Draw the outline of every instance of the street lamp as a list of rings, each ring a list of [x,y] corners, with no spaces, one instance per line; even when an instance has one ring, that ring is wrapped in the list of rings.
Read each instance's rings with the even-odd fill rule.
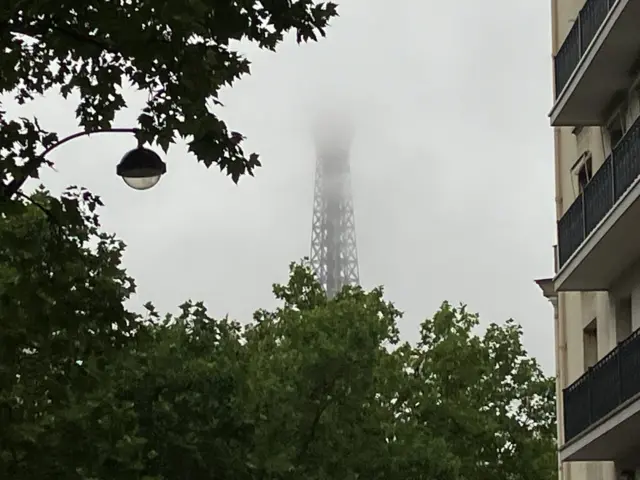
[[[126,153],[118,165],[116,171],[118,176],[122,177],[125,183],[130,187],[137,190],[146,190],[151,188],[157,184],[164,173],[166,173],[166,165],[154,151],[143,147],[139,147]]]
[[[117,175],[121,177],[128,186],[137,190],[148,190],[158,183],[162,175],[166,173],[166,165],[154,151],[139,145],[138,147],[126,153],[116,168]],[[134,128],[111,128],[99,130],[79,132],[68,136],[50,146],[41,154],[28,160],[22,167],[22,174],[3,186],[0,182],[0,198],[9,199],[18,194],[20,189],[27,179],[35,174],[44,161],[46,156],[53,150],[66,143],[78,137],[101,133],[126,133],[135,134],[138,130]]]

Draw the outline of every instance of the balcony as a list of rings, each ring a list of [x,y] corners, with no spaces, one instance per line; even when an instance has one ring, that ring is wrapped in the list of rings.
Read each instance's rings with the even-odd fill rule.
[[[617,461],[624,467],[637,468],[640,464],[640,457],[636,454],[640,446],[640,359],[640,330],[637,330],[621,343],[611,352],[591,368],[579,379],[563,391],[565,444],[560,448],[560,461]]]
[[[557,223],[559,272],[554,280],[555,291],[605,291],[640,255],[640,183],[638,179],[640,172],[640,117],[631,127],[580,194]]]
[[[629,88],[631,70],[637,62],[640,51],[640,31],[637,27],[640,16],[640,0],[587,0],[554,59],[556,100],[550,115],[552,126],[576,126],[599,125],[605,123],[604,115],[613,97],[620,91]]]

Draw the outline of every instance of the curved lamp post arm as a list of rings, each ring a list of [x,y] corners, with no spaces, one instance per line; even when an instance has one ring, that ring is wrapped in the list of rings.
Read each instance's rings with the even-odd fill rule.
[[[99,133],[127,133],[134,134],[139,130],[135,128],[111,128],[106,129],[87,131],[82,131],[68,136],[57,142],[46,149],[40,154],[28,160],[23,167],[24,174],[20,177],[14,179],[3,188],[0,183],[0,195],[6,199],[11,199],[21,188],[28,178],[32,176],[40,167],[49,153],[64,144],[77,138]]]

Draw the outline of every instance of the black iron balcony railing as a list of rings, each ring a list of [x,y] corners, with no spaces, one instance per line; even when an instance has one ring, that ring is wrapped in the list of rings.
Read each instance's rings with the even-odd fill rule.
[[[597,32],[600,27],[606,18],[610,10],[617,0],[586,0],[586,3],[580,11],[577,18],[562,45],[554,58],[555,78],[555,93],[557,98],[563,90]]]
[[[564,421],[565,442],[569,441],[603,418],[625,402],[640,393],[640,329],[633,333],[606,356],[597,363],[575,382],[563,391]]]
[[[610,154],[581,193],[557,223],[559,267],[563,266],[580,246],[591,232],[612,208],[618,200],[632,184],[640,174],[640,118],[638,118]]]

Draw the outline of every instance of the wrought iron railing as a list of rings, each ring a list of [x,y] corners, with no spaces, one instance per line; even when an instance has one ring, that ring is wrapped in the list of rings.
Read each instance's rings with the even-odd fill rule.
[[[564,422],[565,442],[569,441],[603,418],[632,397],[640,393],[640,329],[633,333],[606,356],[597,363],[575,382],[563,390]]]
[[[613,207],[618,200],[632,184],[640,174],[640,117],[634,123],[610,154],[581,193],[575,200],[558,222],[557,229],[558,235],[559,265],[560,269],[575,252],[591,232]]]
[[[555,77],[555,93],[557,98],[560,94],[567,83],[609,12],[617,0],[587,0],[567,36],[556,55],[554,59]]]

